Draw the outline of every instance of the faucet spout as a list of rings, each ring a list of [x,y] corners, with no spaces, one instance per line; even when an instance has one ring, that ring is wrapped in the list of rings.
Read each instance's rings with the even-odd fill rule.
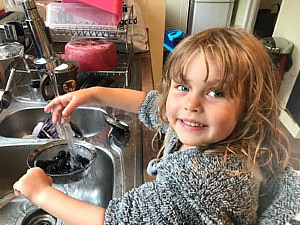
[[[37,55],[37,59],[35,60],[35,64],[38,69],[50,69],[52,70],[61,64],[60,57],[57,57],[54,53],[53,47],[51,41],[51,37],[49,32],[44,23],[43,18],[41,18],[38,11],[34,0],[23,0],[22,3],[25,14],[26,22],[31,34],[32,41]]]

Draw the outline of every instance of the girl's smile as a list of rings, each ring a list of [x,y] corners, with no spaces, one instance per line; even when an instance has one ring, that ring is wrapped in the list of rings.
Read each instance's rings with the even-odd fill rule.
[[[183,125],[183,129],[185,129],[193,131],[193,130],[195,131],[199,130],[197,131],[203,130],[208,126],[195,120],[185,119],[178,119],[181,124],[182,127]]]
[[[168,120],[176,132],[178,137],[184,146],[199,146],[206,145],[218,142],[229,136],[237,125],[243,106],[241,99],[238,97],[229,95],[230,91],[226,89],[226,82],[220,90],[220,83],[222,78],[216,65],[209,56],[207,59],[209,67],[208,80],[206,76],[207,71],[204,56],[196,51],[191,57],[184,70],[184,81],[177,81],[172,80],[166,104],[166,111]]]
[[[186,125],[188,126],[197,127],[205,127],[205,124],[192,120],[186,119],[182,119],[181,122]]]

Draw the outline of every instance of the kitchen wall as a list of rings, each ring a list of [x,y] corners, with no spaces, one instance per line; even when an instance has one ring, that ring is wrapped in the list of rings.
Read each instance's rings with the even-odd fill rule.
[[[155,88],[159,88],[162,74],[163,58],[163,46],[165,26],[165,18],[166,4],[166,0],[134,0],[138,4],[142,11],[145,24],[148,29],[149,33],[149,41],[151,58],[152,70]]]
[[[4,5],[3,0],[0,0],[0,10],[3,9],[4,9]]]
[[[277,37],[281,37],[293,43],[294,47],[292,54],[293,65],[290,70],[285,73],[283,80],[280,87],[279,94],[284,109],[288,101],[298,74],[300,69],[300,33],[299,24],[300,0],[283,0],[281,6],[281,7],[275,27],[274,31],[273,36]],[[296,124],[291,116],[287,112],[283,110],[281,114],[280,118],[283,123],[293,136],[300,139],[300,127]],[[298,98],[300,104],[300,93]]]

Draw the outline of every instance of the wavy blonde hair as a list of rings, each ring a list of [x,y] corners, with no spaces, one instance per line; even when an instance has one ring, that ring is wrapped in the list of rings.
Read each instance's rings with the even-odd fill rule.
[[[224,151],[243,155],[254,166],[258,164],[265,171],[270,171],[275,174],[286,166],[288,158],[288,139],[281,130],[281,125],[279,119],[279,105],[277,95],[277,89],[274,76],[274,67],[268,54],[261,42],[250,33],[240,29],[232,28],[212,28],[186,38],[177,45],[173,53],[169,55],[165,63],[164,72],[161,89],[161,100],[158,107],[160,122],[169,124],[166,117],[166,102],[172,80],[184,82],[183,71],[191,55],[196,51],[203,53],[205,57],[210,57],[215,60],[220,72],[223,76],[222,84],[226,83],[229,87],[231,91],[231,95],[238,96],[240,92],[239,88],[242,89],[244,101],[244,113],[237,126],[230,136],[218,143],[225,146]],[[209,75],[209,66],[206,59],[207,73],[207,78]]]

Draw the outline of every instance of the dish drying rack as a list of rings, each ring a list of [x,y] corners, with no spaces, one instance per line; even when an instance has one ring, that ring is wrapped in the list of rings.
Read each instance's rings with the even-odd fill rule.
[[[88,72],[79,72],[79,77],[83,78],[85,76],[87,80],[79,87],[82,88],[89,87],[89,77],[99,77],[101,78],[99,82],[92,84],[98,86],[105,86],[103,85],[114,87],[125,87],[125,88],[129,86],[130,73],[129,73],[133,49],[132,40],[128,34],[128,30],[134,28],[128,24],[115,26],[107,26],[95,25],[87,27],[83,26],[77,25],[79,26],[66,27],[60,26],[55,28],[51,27],[49,30],[53,43],[67,42],[71,40],[82,38],[100,38],[114,42],[117,46],[121,45],[121,51],[118,50],[117,66],[109,70],[102,71]],[[133,6],[128,6],[126,11],[123,9],[122,21],[129,20],[133,18]],[[62,52],[55,52],[60,54],[64,52]],[[108,84],[111,80],[112,84]]]

